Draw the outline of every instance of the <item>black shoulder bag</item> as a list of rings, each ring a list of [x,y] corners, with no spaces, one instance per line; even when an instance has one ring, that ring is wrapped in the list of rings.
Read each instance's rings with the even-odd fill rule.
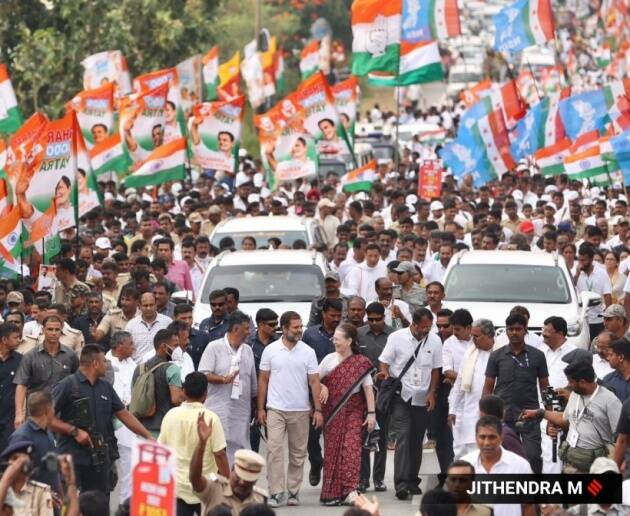
[[[401,380],[416,359],[421,348],[428,338],[428,333],[421,342],[419,342],[413,354],[405,365],[403,369],[398,377],[390,377],[382,381],[380,388],[378,390],[376,398],[376,410],[381,414],[385,414],[389,413],[394,396],[400,394],[402,388],[402,384]]]

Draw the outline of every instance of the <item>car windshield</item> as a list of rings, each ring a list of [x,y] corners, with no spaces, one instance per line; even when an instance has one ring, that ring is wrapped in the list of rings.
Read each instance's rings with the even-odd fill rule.
[[[238,233],[216,233],[213,237],[211,242],[213,246],[220,248],[220,243],[223,238],[228,237],[233,238],[235,245],[235,249],[240,250],[242,246],[243,237],[250,236],[256,238],[257,248],[268,246],[268,239],[274,237],[279,239],[282,244],[287,244],[290,246],[297,240],[303,240],[308,245],[309,243],[306,231],[267,231],[254,231]]]
[[[489,302],[537,303],[563,304],[571,301],[570,291],[563,273],[560,267],[548,266],[498,264],[460,264],[453,267],[446,278],[445,284],[446,300],[453,301]]]
[[[316,265],[266,264],[259,265],[225,266],[219,266],[212,269],[203,288],[200,299],[208,299],[210,291],[230,287],[238,288],[240,294],[239,302],[310,302],[314,299],[323,295],[323,274]]]
[[[394,147],[392,146],[373,146],[373,151],[375,159],[390,159],[394,160],[395,156]]]

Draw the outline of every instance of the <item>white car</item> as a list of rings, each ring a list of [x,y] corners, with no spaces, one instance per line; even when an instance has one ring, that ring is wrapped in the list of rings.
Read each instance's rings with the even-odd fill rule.
[[[444,307],[452,310],[464,308],[470,311],[474,319],[486,318],[491,320],[500,333],[505,330],[505,321],[511,309],[517,304],[526,307],[530,314],[529,330],[541,334],[544,320],[553,315],[563,317],[568,324],[568,340],[580,348],[589,349],[590,338],[586,312],[587,306],[594,306],[602,302],[600,295],[589,292],[577,293],[563,258],[555,254],[520,251],[462,251],[451,259],[444,278],[445,296]]]
[[[309,246],[324,243],[324,237],[318,221],[312,218],[293,216],[261,216],[257,217],[237,217],[225,220],[217,224],[210,237],[210,243],[219,249],[219,244],[224,237],[231,237],[234,241],[236,249],[240,249],[242,240],[246,236],[251,236],[255,238],[257,243],[257,247],[268,246],[268,239],[276,237],[284,244],[292,245],[297,240],[303,240]]]
[[[326,259],[322,254],[314,251],[296,250],[258,250],[246,251],[224,252],[213,259],[203,279],[199,297],[194,307],[193,318],[195,326],[211,315],[209,296],[211,291],[228,287],[238,288],[240,294],[239,309],[255,320],[256,312],[262,308],[270,308],[279,315],[290,310],[300,313],[305,327],[309,319],[311,302],[324,294],[324,277],[328,270]]]
[[[461,89],[466,89],[471,87],[483,79],[483,73],[482,66],[478,63],[476,64],[460,64],[452,66],[449,73],[447,92],[448,96],[453,99],[458,99]]]

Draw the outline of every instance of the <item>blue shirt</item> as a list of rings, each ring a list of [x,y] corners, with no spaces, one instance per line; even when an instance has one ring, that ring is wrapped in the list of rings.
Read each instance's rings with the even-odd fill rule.
[[[199,326],[199,331],[202,332],[207,333],[209,338],[209,342],[223,338],[227,332],[228,326],[227,316],[217,323],[212,315],[202,321]]]
[[[23,355],[11,350],[6,361],[0,360],[0,425],[12,425],[15,417],[15,394],[16,386],[14,379]]]
[[[33,450],[35,461],[38,464],[47,452],[58,452],[51,432],[40,427],[29,417],[25,423],[15,430],[9,439],[8,444],[21,441],[29,441],[33,443]],[[55,491],[59,492],[60,490],[58,473],[52,472],[41,471],[39,467],[31,479],[47,484]]]
[[[195,370],[197,370],[202,355],[207,345],[210,341],[210,337],[206,332],[191,328],[189,335],[189,342],[186,351],[191,357],[193,361]]]
[[[317,359],[319,365],[325,356],[335,351],[334,345],[332,341],[333,333],[329,334],[321,324],[308,328],[303,335],[302,340],[312,348],[314,349]]]
[[[626,400],[630,398],[630,381],[628,381],[617,371],[613,371],[604,377],[603,381],[603,385],[613,392],[622,403]]]
[[[252,348],[255,364],[255,368],[257,375],[259,372],[260,363],[262,354],[266,346],[267,345],[277,340],[278,336],[274,335],[272,336],[267,344],[263,344],[258,335],[257,330],[252,336],[248,338],[247,342]]]

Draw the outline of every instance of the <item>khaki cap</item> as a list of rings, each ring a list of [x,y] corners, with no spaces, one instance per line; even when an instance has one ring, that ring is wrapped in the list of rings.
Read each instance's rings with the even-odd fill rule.
[[[242,449],[235,452],[234,470],[238,476],[238,477],[247,482],[256,482],[258,479],[266,463],[265,459],[259,454],[251,450]]]

